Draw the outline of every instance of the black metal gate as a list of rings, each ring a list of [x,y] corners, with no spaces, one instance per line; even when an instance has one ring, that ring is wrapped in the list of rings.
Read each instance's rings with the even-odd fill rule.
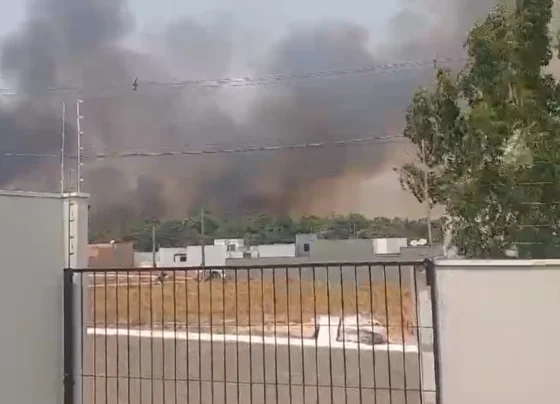
[[[430,301],[435,296],[429,292],[427,273],[434,268],[421,262],[348,263],[251,266],[232,266],[215,268],[115,269],[67,269],[64,276],[65,306],[65,404],[256,403],[358,403],[401,404],[433,403],[436,399],[436,369],[427,369],[424,358],[437,350]]]

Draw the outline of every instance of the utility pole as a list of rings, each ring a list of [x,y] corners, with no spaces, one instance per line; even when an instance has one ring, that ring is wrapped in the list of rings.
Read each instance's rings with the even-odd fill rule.
[[[61,195],[63,195],[65,188],[64,184],[65,180],[65,169],[64,165],[65,161],[65,132],[66,124],[65,126],[66,112],[66,105],[65,101],[62,101],[62,118],[61,141],[61,150],[60,183],[60,189]]]
[[[200,243],[201,241],[201,267],[205,267],[206,263],[205,256],[205,213],[204,206],[202,206],[201,209],[201,238]]]
[[[422,139],[422,145],[421,143],[422,153],[423,175],[423,185],[424,197],[426,204],[426,216],[428,236],[428,242],[429,246],[432,246],[432,236],[431,213],[431,205],[429,197],[429,179],[428,166],[426,162],[425,139]]]
[[[80,107],[83,101],[79,98],[76,103],[77,119],[77,170],[78,176],[77,189],[77,193],[81,193],[81,184],[83,181],[81,170],[83,165],[82,158],[82,153],[83,149],[82,144],[82,137],[83,133],[81,129],[81,120],[84,118],[81,114]]]
[[[432,210],[429,195],[429,168],[427,164],[426,151],[426,144],[423,138],[421,144],[421,149],[423,169],[423,185],[424,197],[426,205],[426,222],[428,237],[428,245],[431,247],[433,243],[432,230],[432,223],[431,216]],[[434,74],[434,82],[437,88],[437,75],[438,71],[437,60],[437,56],[434,52],[433,64]]]
[[[156,268],[156,226],[154,221],[152,224],[152,267],[155,268]]]

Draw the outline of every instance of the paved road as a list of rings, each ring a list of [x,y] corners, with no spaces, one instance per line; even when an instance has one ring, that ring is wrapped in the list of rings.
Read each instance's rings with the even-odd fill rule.
[[[87,336],[84,342],[85,347],[84,364],[86,376],[83,383],[84,404],[171,404],[179,403],[230,404],[315,404],[356,403],[389,404],[420,404],[418,353],[366,351],[320,348],[239,343],[199,342],[195,340],[182,341],[131,338],[123,337]]]

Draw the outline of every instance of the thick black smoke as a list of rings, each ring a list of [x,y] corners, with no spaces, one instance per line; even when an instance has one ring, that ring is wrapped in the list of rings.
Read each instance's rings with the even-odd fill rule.
[[[238,26],[226,16],[205,24],[186,18],[172,22],[158,39],[135,52],[123,44],[134,25],[126,0],[32,0],[25,25],[3,42],[1,52],[2,77],[24,94],[0,112],[0,148],[31,152],[56,152],[60,146],[60,96],[44,94],[48,87],[82,87],[85,154],[113,151],[159,151],[199,148],[324,142],[389,134],[400,129],[402,112],[416,86],[427,83],[433,76],[431,68],[298,81],[248,88],[214,88],[159,86],[148,82],[214,78],[234,75],[263,76],[302,72],[352,69],[403,60],[430,59],[434,53],[443,56],[459,55],[466,30],[475,17],[489,8],[489,1],[447,0],[403,0],[403,9],[389,25],[390,42],[373,53],[371,37],[365,28],[346,22],[320,23],[293,29],[281,41],[270,46],[264,61],[254,68],[254,56],[235,44]],[[281,214],[294,210],[311,211],[319,187],[326,188],[348,175],[372,176],[382,170],[387,160],[387,146],[379,142],[370,146],[215,156],[117,160],[86,160],[85,190],[91,192],[99,217],[119,218],[181,216],[202,202],[226,213],[263,210]],[[36,184],[44,184],[45,163],[35,160],[1,159],[0,186],[17,184],[22,176],[36,178]],[[138,76],[142,88],[132,92],[132,81]],[[78,95],[63,95],[70,105]],[[68,128],[71,133],[74,125],[69,120]]]

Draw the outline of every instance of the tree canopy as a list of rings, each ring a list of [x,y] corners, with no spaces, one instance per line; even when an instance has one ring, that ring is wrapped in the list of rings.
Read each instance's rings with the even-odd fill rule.
[[[424,172],[428,172],[428,196],[430,205],[443,205],[447,214],[452,243],[466,257],[499,257],[513,245],[517,245],[522,256],[539,257],[557,255],[560,206],[560,88],[556,79],[547,70],[553,56],[553,41],[549,33],[553,0],[519,0],[514,11],[499,6],[470,31],[466,44],[468,59],[466,68],[457,74],[447,70],[438,70],[435,89],[418,89],[407,111],[405,135],[417,146],[419,163],[405,164],[400,170],[401,184],[424,203]]]
[[[335,215],[325,218],[314,216],[306,216],[296,219],[285,217],[276,217],[260,214],[224,219],[210,213],[204,215],[205,225],[204,238],[208,241],[218,238],[242,238],[249,244],[293,243],[297,233],[316,233],[319,237],[329,239],[404,237],[411,239],[427,238],[426,220],[410,220],[398,218],[381,218],[369,219],[359,214]],[[90,236],[90,242],[133,241],[138,251],[152,251],[152,226],[155,225],[157,244],[162,247],[178,247],[201,243],[201,213],[181,220],[157,221],[148,220],[137,223],[131,223],[126,226],[113,226],[108,228],[99,226],[99,222],[92,221]],[[441,220],[436,220],[432,225],[435,240],[441,242],[442,230]]]

